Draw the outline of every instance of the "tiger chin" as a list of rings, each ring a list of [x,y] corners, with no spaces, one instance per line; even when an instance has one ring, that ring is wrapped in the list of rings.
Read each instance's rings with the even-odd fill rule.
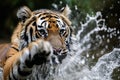
[[[17,12],[17,16],[19,20],[19,22],[16,28],[13,33],[12,37],[11,38],[11,46],[8,52],[7,51],[6,60],[3,68],[3,72],[4,80],[49,80],[50,73],[53,72],[54,74],[54,70],[57,65],[61,64],[63,60],[67,55],[70,49],[69,47],[71,34],[71,22],[69,19],[69,15],[71,11],[67,5],[62,11],[55,11],[44,9],[43,9],[32,11],[27,7],[26,6],[22,6]]]

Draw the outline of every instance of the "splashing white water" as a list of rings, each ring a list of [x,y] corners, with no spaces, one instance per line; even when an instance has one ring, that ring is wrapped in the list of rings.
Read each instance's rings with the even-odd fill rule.
[[[100,31],[113,32],[108,35],[112,37],[117,35],[115,35],[113,34],[115,30],[110,28],[108,30],[105,24],[105,20],[101,18],[103,17],[102,16],[100,12],[97,12],[95,16],[91,16],[87,15],[85,23],[81,23],[81,29],[77,31],[77,34],[72,39],[71,51],[67,57],[63,62],[58,68],[56,71],[57,72],[55,76],[55,80],[112,80],[111,76],[114,69],[120,66],[120,49],[118,48],[114,48],[111,52],[107,53],[108,52],[107,50],[108,46],[103,41],[105,37],[104,35],[102,36],[101,36],[98,34],[96,34]],[[88,60],[92,60],[91,61],[96,58],[96,53],[99,57],[99,58],[94,65],[91,66],[89,63],[90,61]],[[90,50],[94,50],[95,51],[93,55],[92,54],[91,59],[86,59],[89,58],[91,54],[90,55]],[[104,44],[105,44],[105,46],[101,49],[99,49],[101,45]],[[93,26],[90,26],[91,23],[96,25]],[[109,44],[109,39],[110,38],[106,39]],[[93,37],[90,36],[93,35]],[[98,51],[98,49],[99,50],[99,54]],[[91,27],[93,28],[88,28]],[[85,53],[86,55],[84,55]],[[93,43],[95,44],[92,44]],[[86,53],[87,51],[87,54]]]

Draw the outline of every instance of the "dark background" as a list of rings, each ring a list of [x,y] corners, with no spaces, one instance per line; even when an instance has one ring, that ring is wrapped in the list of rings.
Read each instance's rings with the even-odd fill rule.
[[[117,28],[117,30],[120,30],[120,1],[118,0],[60,0],[62,1],[58,0],[4,0],[0,1],[0,40],[5,40],[10,41],[10,38],[12,33],[18,22],[18,20],[16,14],[17,10],[22,6],[28,6],[31,10],[42,9],[40,8],[54,9],[58,10],[63,7],[67,4],[69,5],[72,10],[72,17],[76,16],[76,14],[80,16],[79,21],[84,21],[84,17],[87,13],[92,14],[93,14],[98,11],[101,11],[104,19],[106,20],[106,23],[107,27]],[[78,7],[77,13],[75,10],[75,5],[79,6]],[[58,8],[54,8],[54,4],[57,4],[58,6]]]

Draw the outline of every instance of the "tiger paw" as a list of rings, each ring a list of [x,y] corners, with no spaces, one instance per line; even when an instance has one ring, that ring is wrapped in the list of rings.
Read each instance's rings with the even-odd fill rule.
[[[36,53],[37,54],[33,55],[33,62],[37,65],[39,65],[46,62],[50,60],[50,55],[51,57],[53,50],[52,52],[52,47],[50,43],[46,41],[40,40],[36,41],[37,45],[36,46]],[[34,48],[33,52],[35,50]]]
[[[39,65],[48,61],[49,61],[50,57],[52,54],[52,47],[49,42],[41,40],[38,40],[35,42],[30,43],[28,47],[23,50],[23,54],[21,60],[21,61],[26,63],[28,65],[30,64],[33,65],[31,64],[35,65],[33,64],[38,65]]]

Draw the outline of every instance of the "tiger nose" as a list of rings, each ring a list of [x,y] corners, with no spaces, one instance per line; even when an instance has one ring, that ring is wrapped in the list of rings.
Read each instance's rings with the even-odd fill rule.
[[[62,48],[63,49],[67,47],[66,46],[64,43],[64,39],[63,41],[60,36],[58,35],[60,34],[50,34],[52,35],[48,35],[50,36],[45,39],[50,42],[50,43],[54,49],[55,51],[60,52]]]

